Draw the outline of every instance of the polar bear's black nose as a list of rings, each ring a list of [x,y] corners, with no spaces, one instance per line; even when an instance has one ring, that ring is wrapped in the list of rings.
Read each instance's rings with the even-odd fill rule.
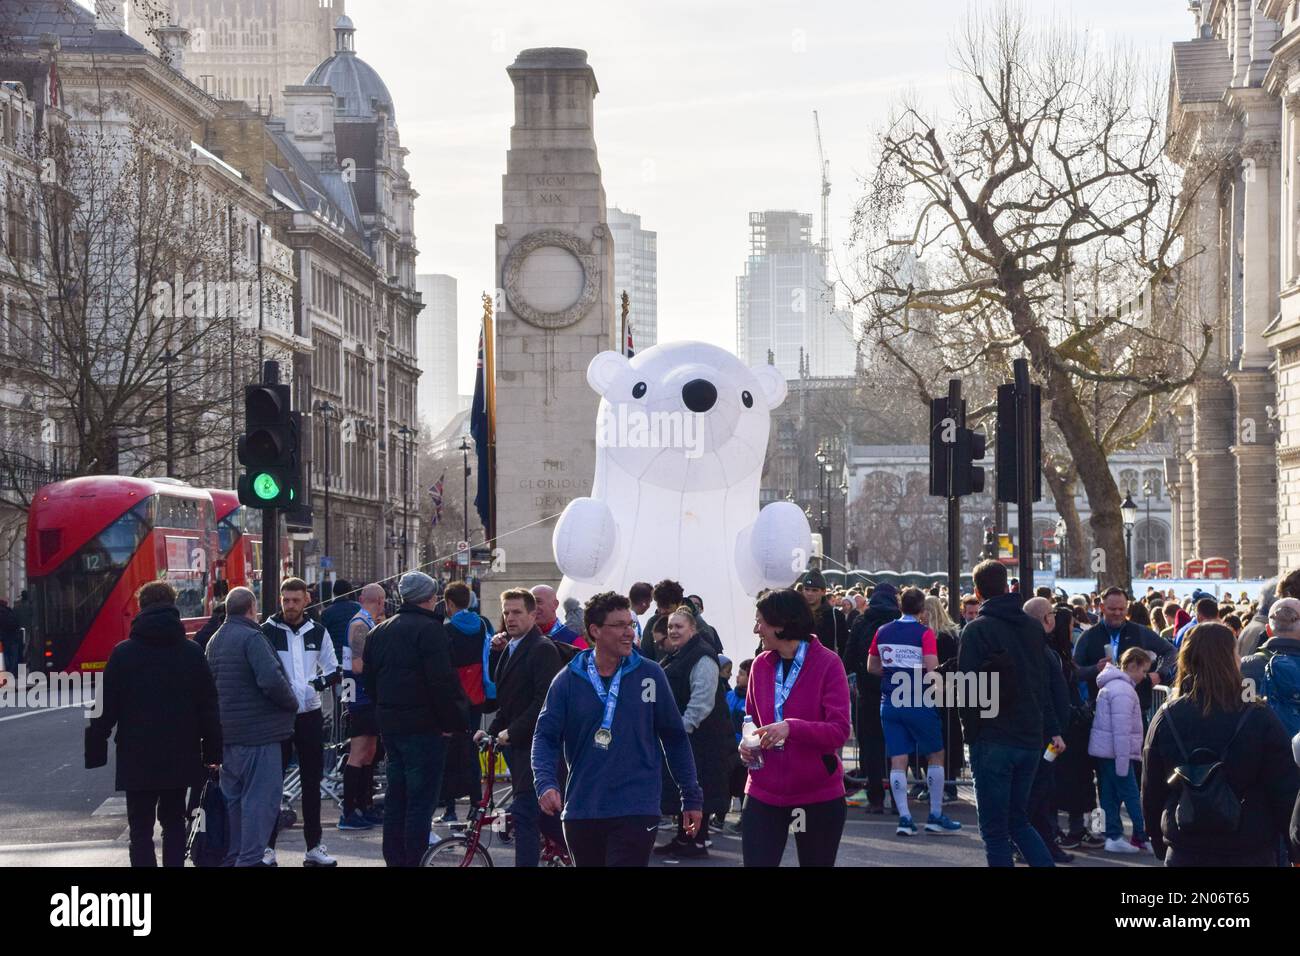
[[[701,379],[696,379],[685,384],[682,390],[683,400],[689,410],[698,413],[702,413],[711,409],[717,400],[717,390],[711,382]]]

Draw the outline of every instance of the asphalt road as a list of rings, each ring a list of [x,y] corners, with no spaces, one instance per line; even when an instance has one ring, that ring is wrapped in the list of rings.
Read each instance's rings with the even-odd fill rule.
[[[57,710],[0,710],[0,821],[0,866],[127,866],[125,796],[114,792],[112,746],[109,766],[90,771],[83,769],[84,711],[76,704]],[[976,824],[972,792],[963,785],[960,800],[944,807],[964,828],[954,835],[920,834],[914,837],[895,836],[895,816],[867,816],[861,809],[850,808],[837,863],[841,866],[885,866],[984,867],[985,859]],[[343,866],[383,866],[379,831],[345,832],[334,829],[338,811],[324,807],[325,845]],[[740,836],[724,831],[715,835],[708,859],[677,860],[654,857],[652,868],[740,866]],[[1114,856],[1096,851],[1077,853],[1074,867],[1145,866],[1156,863],[1150,856]],[[280,866],[298,866],[304,850],[300,827],[282,834],[278,842]],[[513,866],[513,849],[498,842],[489,847],[495,864]],[[784,865],[796,865],[793,836],[787,847]],[[434,832],[447,835],[449,828],[438,824]],[[672,833],[664,830],[659,841],[665,843]],[[464,819],[464,800],[458,810]]]

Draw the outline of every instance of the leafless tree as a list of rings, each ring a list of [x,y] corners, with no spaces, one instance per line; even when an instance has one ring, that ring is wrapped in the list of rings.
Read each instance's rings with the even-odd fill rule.
[[[25,342],[25,364],[15,383],[41,397],[62,432],[60,471],[69,475],[104,473],[157,474],[167,469],[165,433],[169,423],[175,437],[171,468],[176,477],[202,483],[227,483],[232,414],[229,363],[250,364],[256,337],[246,333],[261,289],[249,276],[231,271],[244,234],[232,228],[227,211],[232,198],[216,178],[204,178],[192,153],[188,131],[176,127],[143,103],[119,98],[98,108],[126,110],[125,126],[84,120],[57,127],[23,145],[38,176],[27,181],[11,175],[5,185],[14,212],[0,254],[21,296],[5,316],[9,340]],[[10,472],[39,465],[41,452],[28,446],[0,447],[0,461]],[[173,395],[170,423],[167,418],[167,390]],[[21,493],[10,506],[26,508]]]
[[[1182,248],[1178,229],[1198,177],[1215,175],[1212,162],[1190,174],[1178,192],[1178,173],[1165,159],[1160,77],[1127,48],[1101,48],[1091,35],[1034,17],[1021,5],[1005,2],[973,11],[955,42],[952,115],[942,119],[915,102],[902,102],[878,136],[878,161],[855,213],[856,303],[866,306],[869,343],[906,369],[920,395],[939,393],[950,375],[982,383],[966,390],[976,415],[991,411],[990,385],[1007,377],[1012,359],[1025,355],[1044,391],[1044,415],[1060,434],[1060,450],[1049,463],[1048,479],[1076,542],[1083,539],[1069,493],[1072,480],[1081,484],[1091,508],[1091,536],[1108,560],[1101,572],[1102,581],[1128,586],[1119,493],[1106,458],[1147,436],[1169,395],[1192,380],[1209,352],[1211,330],[1180,297],[1179,269],[1202,250]]]

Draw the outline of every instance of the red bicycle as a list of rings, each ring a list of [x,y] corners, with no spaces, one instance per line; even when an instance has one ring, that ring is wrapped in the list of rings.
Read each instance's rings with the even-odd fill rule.
[[[487,736],[480,741],[478,749],[486,751],[487,772],[484,776],[483,793],[479,803],[471,808],[466,822],[450,825],[455,835],[442,839],[430,846],[421,859],[420,867],[494,867],[489,848],[493,832],[507,836],[513,829],[512,815],[499,807],[495,798],[496,770],[498,746],[495,737]],[[572,863],[566,846],[543,833],[541,839],[540,865],[548,867],[570,867]],[[485,829],[489,835],[485,838]]]

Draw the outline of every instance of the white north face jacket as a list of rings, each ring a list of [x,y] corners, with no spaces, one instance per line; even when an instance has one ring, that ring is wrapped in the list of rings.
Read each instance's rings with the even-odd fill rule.
[[[320,694],[307,683],[319,674],[332,674],[339,666],[333,644],[326,629],[319,620],[305,616],[296,630],[285,623],[281,614],[273,614],[261,627],[276,652],[298,700],[300,714],[320,709],[321,704]]]

